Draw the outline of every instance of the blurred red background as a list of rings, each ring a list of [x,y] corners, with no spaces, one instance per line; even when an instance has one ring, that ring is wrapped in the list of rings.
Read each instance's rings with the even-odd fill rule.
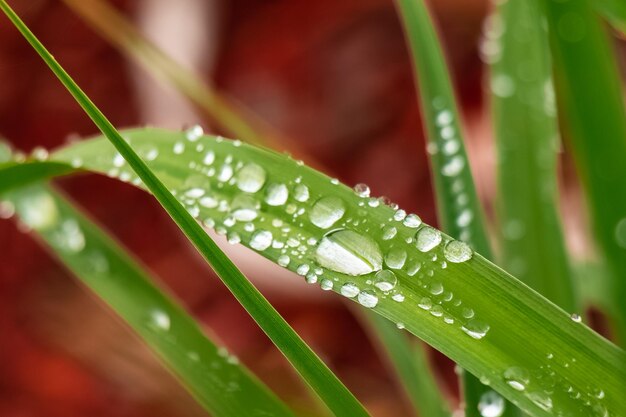
[[[172,53],[213,81],[219,89],[244,104],[305,151],[305,157],[319,161],[346,184],[368,183],[376,195],[385,195],[433,225],[436,220],[413,79],[402,31],[391,0],[229,0],[189,0],[173,2],[162,0],[116,0],[115,4]],[[0,416],[202,416],[202,411],[152,357],[146,348],[107,310],[29,236],[21,233],[13,221],[0,220]],[[148,195],[111,180],[91,175],[56,182],[152,269],[208,328],[284,398],[302,408],[315,407],[289,367]],[[148,123],[177,129],[200,120],[209,132],[216,130],[174,93],[155,84],[147,74],[130,63],[57,0],[12,2],[22,17],[118,128]],[[408,415],[406,402],[353,313],[341,299],[307,287],[299,279],[266,265],[247,252],[235,249],[235,258],[279,310],[376,416]],[[72,134],[88,135],[96,129],[8,21],[0,18],[0,134],[26,153],[36,146],[56,147]],[[482,21],[489,9],[486,0],[442,1],[431,2],[440,27],[465,115],[471,155],[482,194],[487,196],[493,184],[493,165],[483,107],[482,66],[478,52]],[[433,352],[443,385],[454,401],[458,395],[451,363]]]

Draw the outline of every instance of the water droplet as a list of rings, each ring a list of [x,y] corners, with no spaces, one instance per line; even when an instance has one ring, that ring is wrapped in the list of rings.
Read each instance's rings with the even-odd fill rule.
[[[294,189],[294,197],[297,201],[302,202],[306,202],[309,198],[309,191],[308,187],[302,184],[298,184]]]
[[[492,91],[495,95],[499,97],[504,98],[510,97],[514,95],[516,90],[516,86],[514,80],[509,76],[505,74],[496,74],[491,80],[490,86]]]
[[[450,159],[442,168],[441,174],[448,177],[456,176],[461,172],[465,165],[465,161],[463,157],[459,156],[455,156]]]
[[[203,159],[203,164],[208,166],[213,164],[213,163],[215,160],[215,153],[211,150],[209,150],[205,155]]]
[[[237,174],[237,187],[242,191],[250,193],[255,193],[261,189],[266,180],[266,171],[260,166],[254,163],[247,163]]]
[[[416,235],[416,247],[422,252],[427,252],[431,250],[440,244],[442,240],[442,234],[437,230],[428,226],[425,226],[418,231]]]
[[[344,216],[345,212],[345,207],[343,202],[340,198],[332,196],[327,197],[323,197],[317,201],[311,209],[309,216],[312,223],[318,227],[324,229],[328,229]]]
[[[422,224],[420,217],[414,214],[409,214],[404,218],[403,223],[406,226],[412,228],[416,228]]]
[[[366,290],[359,292],[357,299],[360,304],[365,307],[370,308],[374,308],[378,303],[378,298],[373,292]]]
[[[397,322],[399,323],[396,323],[396,327],[401,330],[405,328],[405,324],[401,322]]]
[[[471,337],[475,339],[481,339],[486,336],[491,326],[483,322],[476,319],[470,319],[463,327],[462,325],[462,330]]]
[[[342,229],[330,233],[321,239],[316,249],[316,259],[321,266],[334,271],[354,276],[367,274],[375,271],[379,271],[382,267],[382,254],[376,242],[367,237],[350,230]]]
[[[504,373],[504,379],[507,384],[513,388],[518,391],[524,391],[530,380],[529,373],[524,369],[517,367],[509,367]]]
[[[392,248],[387,254],[385,258],[385,262],[389,268],[396,269],[401,269],[404,265],[406,261],[407,257],[407,252],[400,248]]]
[[[66,219],[61,225],[59,230],[55,231],[53,238],[56,243],[64,250],[72,252],[79,252],[83,250],[85,246],[85,237],[77,221],[73,219]]]
[[[253,234],[250,243],[250,247],[258,251],[262,251],[266,249],[272,244],[273,236],[271,232],[264,230],[259,230]]]
[[[327,291],[332,290],[332,289],[334,285],[333,281],[328,279],[322,279],[320,283],[320,288],[325,291]]]
[[[572,321],[579,323],[582,322],[582,317],[579,315],[575,313],[572,313],[570,317]]]
[[[183,153],[185,149],[185,144],[182,142],[176,142],[173,147],[173,153],[178,155]]]
[[[481,395],[478,405],[478,410],[480,413],[481,417],[499,417],[503,415],[505,410],[506,404],[503,398],[497,393],[495,391],[489,390]]]
[[[391,226],[386,226],[383,230],[382,240],[389,240],[393,238],[397,234],[397,230],[395,227]]]
[[[240,221],[251,221],[255,219],[258,215],[258,210],[260,206],[257,200],[256,200],[251,196],[244,194],[240,194],[234,198],[231,204],[232,208],[232,215],[235,220]],[[202,204],[202,200],[200,203]]]
[[[404,220],[406,216],[406,212],[404,210],[400,209],[399,209],[394,213],[393,218],[396,221],[400,221]]]
[[[473,214],[471,210],[469,209],[464,209],[459,215],[456,220],[456,223],[458,227],[463,228],[468,227],[471,222],[473,218]]]
[[[297,267],[296,272],[299,275],[304,276],[309,272],[310,268],[311,267],[307,264],[302,264]]]
[[[466,261],[472,258],[473,254],[472,250],[466,243],[459,241],[450,241],[444,248],[444,255],[446,259],[450,262],[455,263],[461,263]]]
[[[194,142],[198,140],[199,138],[203,136],[204,132],[203,128],[199,125],[194,125],[185,131],[185,136],[189,141]]]
[[[391,271],[387,270],[380,270],[375,276],[373,283],[376,287],[382,291],[390,291],[396,286],[397,282],[397,278],[395,274]]]
[[[271,206],[280,206],[286,203],[289,194],[286,185],[279,183],[275,183],[269,185],[266,190],[265,202]]]
[[[397,293],[392,296],[392,300],[396,301],[397,302],[404,302],[405,298],[405,296],[404,295],[400,293]]]
[[[443,315],[444,311],[442,306],[437,304],[438,305],[434,305],[430,310],[431,315],[435,316],[436,317],[440,317]]]
[[[453,117],[452,112],[448,110],[444,110],[440,112],[439,112],[436,117],[436,124],[439,126],[443,126],[448,125],[452,123]]]
[[[21,220],[28,226],[36,230],[44,230],[49,229],[55,226],[59,220],[59,212],[56,204],[53,198],[48,194],[42,192],[42,193],[31,194],[25,199],[18,204],[20,208]]]
[[[370,189],[366,184],[360,183],[356,185],[355,184],[354,190],[357,195],[361,197],[369,197],[370,195]]]
[[[552,410],[553,404],[551,397],[547,393],[539,391],[528,393],[528,398],[536,405],[542,409],[546,411]]]
[[[423,297],[418,304],[419,307],[423,309],[428,311],[429,310],[432,308],[432,303],[431,299],[427,297]]]
[[[352,298],[358,295],[360,291],[360,289],[353,283],[344,283],[340,289],[340,293],[344,296],[348,298]]]
[[[227,163],[225,163],[220,168],[217,176],[217,180],[221,182],[225,182],[231,179],[233,175],[233,169],[231,165]]]
[[[201,188],[191,188],[185,192],[185,196],[190,198],[195,199],[202,197],[205,193],[205,190]]]
[[[157,330],[165,331],[169,331],[170,327],[171,327],[171,323],[169,315],[165,312],[161,310],[154,310],[150,312],[150,321],[149,325],[153,328]]]

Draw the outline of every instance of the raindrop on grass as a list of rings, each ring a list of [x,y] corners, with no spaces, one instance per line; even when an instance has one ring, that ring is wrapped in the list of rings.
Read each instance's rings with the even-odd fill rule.
[[[309,198],[309,190],[307,186],[302,184],[298,184],[293,190],[295,199],[300,202],[306,202]]]
[[[344,283],[340,289],[340,293],[344,296],[348,298],[353,298],[359,294],[360,290],[354,283]]]
[[[355,184],[354,190],[357,195],[361,197],[369,197],[370,195],[370,188],[366,184],[360,183],[356,185]]]
[[[409,214],[404,218],[403,223],[406,226],[412,228],[416,228],[422,224],[422,219],[421,221],[420,217],[415,214]]]
[[[425,226],[418,231],[416,235],[416,247],[422,252],[427,252],[431,250],[440,244],[442,240],[442,234],[437,230],[428,226]]]
[[[578,323],[582,322],[582,317],[579,315],[575,313],[572,313],[570,317],[572,321]]]
[[[332,232],[323,237],[318,244],[316,251],[316,259],[321,266],[330,270],[354,276],[367,274],[372,272],[379,271],[382,267],[382,253],[377,243],[368,237],[357,233],[351,230],[341,229]]]
[[[260,166],[254,163],[249,163],[239,170],[236,177],[237,183],[237,187],[242,191],[250,193],[255,193],[261,189],[266,180],[266,171]]]
[[[490,329],[489,325],[479,320],[475,319],[470,319],[463,327],[462,325],[462,330],[471,337],[475,339],[481,339],[486,336],[486,335]]]
[[[374,308],[378,303],[378,298],[373,292],[366,290],[364,290],[359,293],[357,297],[357,301],[363,306],[369,308]]]
[[[150,321],[149,325],[153,328],[157,330],[165,331],[169,331],[171,325],[171,321],[169,315],[165,312],[161,310],[154,310],[150,312]]]
[[[268,205],[273,206],[280,206],[286,203],[289,194],[287,188],[284,184],[280,183],[274,183],[276,184],[271,184],[267,187],[266,192],[265,201]]]
[[[322,279],[320,283],[320,288],[325,291],[327,291],[332,290],[332,289],[334,285],[333,281],[332,281],[328,279]]]
[[[203,128],[199,125],[194,125],[185,131],[185,136],[189,141],[194,142],[198,140],[199,138],[203,136],[204,132]]]
[[[397,278],[395,274],[391,271],[387,270],[380,270],[375,276],[373,283],[376,287],[382,291],[390,291],[396,286],[397,282]]]
[[[312,223],[316,226],[323,229],[328,229],[344,216],[345,212],[344,202],[340,198],[332,196],[323,197],[316,202],[311,209],[309,216]]]
[[[264,230],[259,230],[253,234],[250,243],[250,247],[258,251],[262,251],[266,249],[272,244],[273,236],[271,232]]]
[[[509,367],[504,373],[504,379],[507,384],[513,388],[518,391],[524,391],[530,380],[529,373],[524,369],[517,367]]]
[[[396,269],[401,269],[404,265],[406,261],[407,257],[407,252],[400,248],[392,248],[385,257],[385,262],[389,268]]]
[[[505,410],[506,404],[503,398],[497,393],[495,391],[489,390],[481,395],[478,405],[478,410],[481,416],[482,417],[499,417],[503,415]]]
[[[450,241],[444,248],[444,256],[449,262],[456,263],[461,263],[466,261],[472,258],[473,253],[470,247],[465,243],[461,241]]]

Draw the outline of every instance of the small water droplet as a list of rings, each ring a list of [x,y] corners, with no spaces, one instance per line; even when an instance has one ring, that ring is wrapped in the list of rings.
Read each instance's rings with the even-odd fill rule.
[[[582,322],[582,317],[579,315],[575,313],[572,313],[570,317],[572,321],[579,323]]]
[[[422,223],[420,217],[414,214],[409,214],[404,218],[403,223],[406,226],[411,228],[415,228],[419,227]]]
[[[215,153],[211,150],[209,150],[205,155],[203,159],[203,164],[208,166],[213,164],[213,163],[215,160]]]
[[[386,226],[383,230],[382,240],[389,240],[396,236],[397,232],[397,230],[395,227],[391,226]]]
[[[307,186],[302,184],[298,184],[294,189],[294,197],[297,201],[301,202],[305,202],[309,199],[310,193],[309,195],[309,190]]]
[[[453,241],[448,242],[444,248],[444,256],[449,262],[456,263],[461,263],[466,261],[472,258],[473,253],[470,247],[465,243],[461,241]]]
[[[366,290],[364,290],[359,293],[357,297],[358,302],[363,306],[367,308],[374,308],[378,303],[378,298],[373,292]]]
[[[262,251],[266,249],[272,244],[273,236],[271,232],[264,230],[259,230],[253,234],[250,243],[250,247],[258,251]]]
[[[359,234],[350,230],[342,229],[330,233],[321,239],[316,249],[316,259],[321,266],[334,271],[354,276],[367,274],[375,271],[379,271],[382,267],[382,254],[377,244],[368,237]]]
[[[503,398],[497,393],[495,391],[489,390],[481,395],[478,405],[478,410],[481,416],[482,417],[499,417],[503,415],[506,407],[506,404]]]
[[[161,310],[154,310],[150,312],[150,321],[149,325],[157,330],[165,331],[169,331],[170,327],[171,327],[171,323],[169,315],[165,312]]]
[[[366,184],[360,183],[356,185],[355,184],[354,190],[357,195],[361,197],[369,197],[370,195],[370,189]]]
[[[401,221],[405,219],[406,217],[406,213],[404,210],[400,209],[399,209],[394,213],[393,218],[396,221]]]
[[[185,131],[185,136],[189,141],[194,142],[198,140],[199,138],[203,136],[204,132],[203,128],[199,125],[194,125]]]
[[[552,410],[553,406],[553,402],[551,397],[547,393],[540,391],[536,391],[534,392],[528,393],[528,398],[536,405],[542,409],[546,411]]]
[[[401,269],[404,265],[406,261],[407,257],[407,252],[400,248],[392,248],[385,257],[385,262],[389,268],[396,269]]]
[[[265,202],[271,206],[280,206],[286,203],[289,194],[286,185],[279,183],[275,183],[269,185],[266,190]]]
[[[179,155],[183,153],[185,149],[185,144],[182,142],[176,142],[173,147],[173,153]]]
[[[419,307],[423,309],[428,311],[429,310],[432,308],[432,303],[431,299],[427,297],[423,297],[418,304]]]
[[[418,231],[416,235],[416,247],[422,252],[427,252],[431,250],[440,244],[442,240],[442,234],[437,230],[428,226],[425,226]]]
[[[391,271],[387,270],[380,270],[375,276],[373,282],[374,286],[375,286],[382,291],[390,291],[396,286],[397,282],[397,278],[395,274]]]
[[[360,289],[355,285],[357,284],[351,283],[349,282],[342,285],[340,292],[342,295],[348,298],[352,298],[358,295],[360,291]]]
[[[486,335],[490,329],[489,325],[479,320],[475,319],[470,319],[463,327],[462,325],[462,330],[471,337],[475,339],[481,339],[486,336]]]
[[[332,196],[323,197],[316,202],[310,210],[309,217],[312,223],[316,226],[323,229],[328,229],[344,216],[345,210],[344,202],[340,198]]]
[[[328,279],[322,279],[320,283],[320,288],[325,291],[327,291],[332,290],[332,289],[334,285],[333,281]]]
[[[260,166],[254,163],[248,163],[238,172],[236,177],[237,183],[237,187],[242,191],[249,193],[255,193],[262,188],[266,180],[266,171]]]
[[[504,373],[504,379],[507,384],[513,388],[518,391],[524,391],[530,380],[529,373],[524,369],[517,367],[509,367]]]

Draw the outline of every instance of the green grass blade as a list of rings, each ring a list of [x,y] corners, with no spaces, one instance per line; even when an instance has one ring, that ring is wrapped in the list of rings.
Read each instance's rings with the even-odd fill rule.
[[[450,417],[450,412],[445,406],[447,401],[443,397],[432,374],[424,349],[412,347],[404,333],[398,331],[397,327],[381,316],[374,314],[368,314],[369,318],[368,323],[375,331],[384,341],[384,346],[381,346],[386,352],[390,362],[415,410],[419,411],[419,416],[438,417]]]
[[[93,121],[129,164],[134,171],[218,275],[240,303],[287,358],[304,379],[337,416],[367,416],[368,414],[357,400],[286,322],[271,305],[223,253],[182,205],[169,191],[117,131],[113,126],[76,84],[13,11],[4,0],[0,0],[0,7],[26,39],[42,58]]]
[[[422,0],[398,0],[397,3],[407,36],[418,82],[422,116],[427,129],[429,156],[435,188],[439,221],[444,231],[454,237],[465,241],[486,257],[491,258],[491,251],[483,219],[483,215],[472,177],[464,145],[461,122],[447,68],[428,9]],[[494,396],[490,388],[484,385],[474,376],[464,372],[462,378],[466,415],[480,417],[479,404],[482,396]],[[506,406],[505,415],[513,415],[514,406]]]
[[[618,416],[626,407],[626,384],[625,353],[531,289],[476,253],[462,263],[449,237],[419,222],[416,217],[403,217],[403,211],[385,205],[377,199],[359,196],[351,189],[285,156],[239,143],[206,136],[190,140],[185,133],[156,129],[125,131],[125,137],[194,216],[234,242],[239,241],[271,260],[305,276],[308,281],[344,294],[395,323],[403,323],[406,329],[446,355],[533,416],[559,415],[588,416],[595,408]],[[56,162],[81,159],[85,168],[138,184],[137,178],[106,139],[102,138],[74,144],[51,155]],[[380,290],[381,280],[393,284],[387,272],[393,272],[398,281],[391,290]]]
[[[626,285],[626,184],[626,165],[623,160],[626,153],[626,120],[623,99],[623,90],[614,56],[605,32],[588,2],[583,0],[564,2],[545,0],[550,28],[555,68],[558,103],[563,112],[562,124],[570,141],[578,172],[584,187],[597,241],[613,274],[612,292],[615,298],[616,314],[616,330],[622,343],[626,342]]]
[[[557,184],[556,167],[559,136],[553,99],[554,95],[552,82],[547,29],[542,23],[544,16],[541,0],[511,0],[498,4],[497,13],[492,19],[492,27],[487,34],[487,42],[498,43],[500,52],[491,65],[491,79],[492,105],[498,153],[498,187],[497,202],[502,253],[502,266],[546,297],[567,311],[580,312],[574,291],[560,224],[557,212]]]
[[[33,182],[37,182],[43,179],[69,174],[76,170],[64,163],[55,163],[32,161],[21,163],[10,162],[3,164],[3,177],[0,183],[0,194],[10,188],[15,188],[31,184]]]
[[[623,34],[626,34],[626,3],[622,0],[592,0],[592,2],[599,13],[606,18],[609,23],[617,30]]]
[[[223,417],[258,416],[266,415],[285,416],[295,415],[261,382],[224,349],[217,346],[204,335],[200,327],[171,296],[153,284],[150,275],[109,236],[94,223],[82,214],[67,200],[50,188],[36,183],[4,195],[3,199],[12,203],[16,209],[17,216],[39,236],[62,263],[130,325],[133,329],[175,374],[182,383],[211,415]]]

